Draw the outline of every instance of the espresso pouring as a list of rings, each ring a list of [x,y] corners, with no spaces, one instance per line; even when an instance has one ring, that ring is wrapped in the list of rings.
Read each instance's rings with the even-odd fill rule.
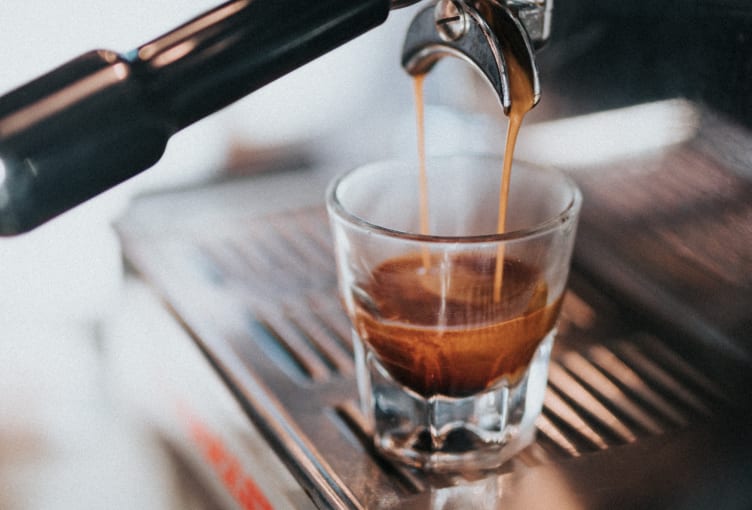
[[[474,394],[504,379],[513,384],[522,376],[540,342],[553,327],[560,308],[561,298],[547,305],[548,290],[545,281],[537,268],[504,257],[504,245],[500,243],[495,259],[490,260],[465,254],[451,259],[451,286],[442,285],[441,261],[433,259],[428,251],[387,260],[374,271],[366,292],[374,301],[367,303],[358,303],[354,323],[359,334],[376,352],[381,362],[395,379],[423,396],[440,395],[456,397]],[[512,102],[506,139],[498,206],[497,233],[505,233],[514,147],[525,115],[534,105],[534,94],[529,79],[511,53],[507,58]],[[429,235],[428,188],[423,89],[425,74],[414,76],[417,124],[420,232]]]

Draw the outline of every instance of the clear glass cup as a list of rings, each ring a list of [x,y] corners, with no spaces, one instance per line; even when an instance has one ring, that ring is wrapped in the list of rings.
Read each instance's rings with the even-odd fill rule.
[[[491,156],[448,156],[427,161],[428,234],[422,234],[419,178],[416,162],[388,161],[362,166],[333,181],[327,193],[327,205],[334,241],[340,298],[352,324],[358,387],[362,409],[371,425],[376,448],[386,456],[426,470],[447,472],[497,467],[534,440],[535,421],[542,407],[555,328],[567,280],[582,196],[573,181],[560,171],[514,162],[504,234],[497,234],[502,159]]]

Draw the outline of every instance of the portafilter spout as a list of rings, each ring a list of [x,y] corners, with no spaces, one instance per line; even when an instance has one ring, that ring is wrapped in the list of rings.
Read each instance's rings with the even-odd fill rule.
[[[434,5],[425,8],[416,15],[408,29],[402,55],[402,65],[410,75],[419,75],[429,72],[438,60],[447,56],[458,57],[470,63],[482,73],[496,93],[504,112],[508,114],[516,97],[532,98],[532,104],[524,105],[527,111],[540,100],[540,83],[534,52],[549,39],[552,8],[552,0],[439,0]],[[532,88],[523,94],[514,94],[509,79],[512,66],[515,73],[522,73],[521,86]]]

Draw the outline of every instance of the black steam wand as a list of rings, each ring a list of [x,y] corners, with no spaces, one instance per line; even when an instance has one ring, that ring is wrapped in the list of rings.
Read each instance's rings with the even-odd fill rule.
[[[417,1],[413,0],[232,0],[123,56],[110,51],[91,51],[0,98],[0,235],[11,235],[27,231],[152,166],[161,157],[170,135],[385,21],[390,9]]]

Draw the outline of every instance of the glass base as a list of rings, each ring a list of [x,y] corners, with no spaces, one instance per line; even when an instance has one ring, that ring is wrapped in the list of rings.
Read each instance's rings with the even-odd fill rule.
[[[548,367],[555,332],[550,332],[540,344],[527,371],[515,385],[511,387],[505,380],[493,388],[472,396],[457,398],[438,396],[426,398],[404,387],[392,379],[376,357],[357,335],[353,334],[361,408],[371,424],[376,448],[385,456],[411,466],[436,472],[454,472],[495,468],[501,465],[532,442],[535,437],[535,421],[542,408],[547,381]]]

